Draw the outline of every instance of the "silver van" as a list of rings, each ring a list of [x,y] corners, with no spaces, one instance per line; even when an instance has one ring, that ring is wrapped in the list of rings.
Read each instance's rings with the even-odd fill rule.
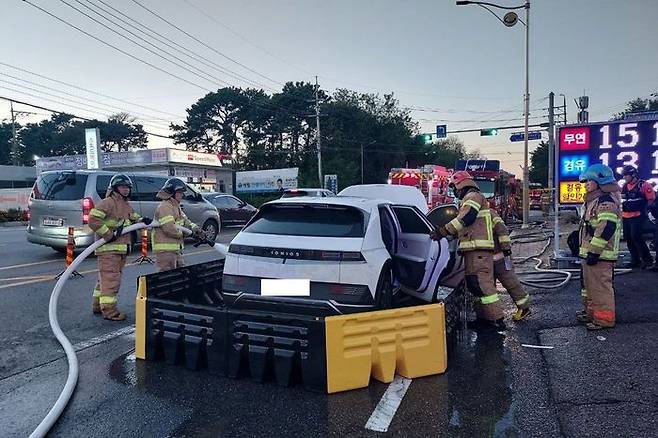
[[[120,172],[79,170],[77,171],[50,171],[41,173],[34,185],[29,204],[30,221],[27,230],[27,241],[34,243],[49,246],[60,252],[66,251],[68,228],[73,227],[76,248],[88,247],[95,241],[94,232],[88,227],[89,211],[104,198],[112,176]],[[156,199],[156,194],[169,177],[160,175],[127,173],[133,182],[133,189],[129,200],[134,209],[144,216],[153,218],[156,208],[160,201]],[[190,220],[203,227],[209,238],[214,240],[219,232],[221,223],[216,207],[203,198],[196,190],[188,186],[188,190],[180,205]]]

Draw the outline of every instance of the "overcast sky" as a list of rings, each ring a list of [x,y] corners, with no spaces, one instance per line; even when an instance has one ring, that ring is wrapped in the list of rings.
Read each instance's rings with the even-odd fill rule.
[[[29,0],[36,5],[132,55],[180,77],[176,79],[80,33],[20,0],[2,0],[1,62],[132,103],[127,104],[65,86],[0,64],[0,95],[88,117],[102,117],[119,107],[140,115],[148,131],[167,134],[164,120],[179,120],[194,101],[223,82],[241,86],[260,84],[277,91],[286,80],[313,80],[317,74],[324,90],[342,87],[371,92],[395,92],[403,105],[433,109],[413,112],[424,132],[434,132],[436,124],[447,124],[449,130],[522,124],[524,27],[506,28],[485,10],[476,6],[456,7],[453,0],[136,0],[213,49],[199,44],[129,0]],[[585,92],[590,96],[590,120],[607,119],[630,99],[658,91],[658,0],[533,0],[531,12],[531,122],[545,121],[548,91],[566,94],[570,121],[576,116],[573,99]],[[68,7],[65,2],[99,19],[82,5],[96,5],[108,9],[103,2],[144,24],[188,50],[200,54],[215,66],[230,70],[231,76],[201,65],[202,72],[216,76],[207,81],[139,48]],[[467,133],[461,137],[470,149],[478,149],[491,159],[501,159],[508,170],[519,173],[523,143],[509,143],[509,131],[492,138]],[[85,98],[65,97],[83,103],[74,103],[44,93],[58,94],[62,90]],[[0,119],[8,117],[9,104],[0,101]],[[167,140],[151,137],[150,147],[169,145]],[[519,5],[522,1],[499,0],[504,5]],[[36,111],[37,118],[46,112],[17,106],[19,110]],[[166,49],[187,61],[183,55]]]

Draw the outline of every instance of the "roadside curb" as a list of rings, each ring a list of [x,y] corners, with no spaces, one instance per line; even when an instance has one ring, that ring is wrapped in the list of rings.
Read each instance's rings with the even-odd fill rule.
[[[25,221],[26,222],[21,221],[17,221],[15,222],[1,222],[0,224],[0,228],[7,228],[18,227],[27,226],[29,222]]]

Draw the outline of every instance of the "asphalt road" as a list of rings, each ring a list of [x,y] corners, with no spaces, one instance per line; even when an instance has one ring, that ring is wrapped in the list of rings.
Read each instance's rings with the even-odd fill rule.
[[[260,383],[218,377],[161,363],[145,362],[134,359],[134,298],[137,275],[154,271],[151,265],[131,266],[126,269],[118,305],[129,315],[125,323],[108,322],[90,314],[90,294],[97,276],[95,259],[89,259],[79,268],[84,277],[70,280],[60,300],[59,314],[63,329],[79,352],[80,377],[75,396],[50,436],[164,436],[168,437],[382,435],[366,428],[385,393],[400,396],[399,408],[388,419],[388,435],[401,436],[506,437],[655,436],[658,407],[658,372],[655,367],[655,353],[658,349],[658,273],[635,273],[617,278],[619,323],[616,330],[593,334],[576,324],[573,313],[579,308],[579,285],[574,282],[559,291],[533,291],[534,316],[524,324],[511,323],[507,336],[462,333],[445,374],[401,383],[407,391],[374,381],[368,388],[330,395]],[[22,229],[0,229],[0,336],[0,431],[2,436],[26,436],[32,431],[58,396],[65,381],[67,367],[63,352],[49,330],[47,315],[48,299],[54,283],[52,277],[63,267],[62,256],[49,249],[26,243]],[[186,261],[190,264],[209,260],[217,254],[206,248],[187,248]],[[220,242],[228,242],[235,232],[221,234]],[[521,344],[549,346],[553,349],[527,348]],[[506,300],[508,312],[512,311],[511,301]]]

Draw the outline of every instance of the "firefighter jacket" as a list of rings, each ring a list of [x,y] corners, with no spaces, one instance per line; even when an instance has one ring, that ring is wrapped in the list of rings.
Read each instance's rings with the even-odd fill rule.
[[[491,211],[487,199],[476,189],[471,189],[466,194],[462,200],[459,211],[458,216],[449,222],[445,228],[452,235],[456,235],[459,240],[458,250],[462,252],[477,250],[494,250],[493,225]]]
[[[160,224],[160,228],[151,230],[151,238],[152,248],[154,252],[170,251],[178,251],[182,250],[184,246],[183,233],[175,226],[178,225],[193,230],[199,227],[189,220],[180,207],[180,203],[171,197],[162,201],[157,208],[155,214],[155,218]]]
[[[502,259],[504,251],[511,251],[511,239],[507,227],[502,219],[495,210],[490,210],[491,212],[493,228],[494,246],[494,260],[498,260]]]
[[[595,191],[586,194],[579,234],[580,249],[578,254],[582,258],[587,258],[588,252],[599,254],[601,260],[616,261],[618,257],[621,232],[621,198],[619,192],[619,188],[615,183],[603,186]]]
[[[137,222],[141,221],[141,215],[134,211],[126,199],[116,192],[108,192],[105,198],[98,205],[91,209],[89,216],[89,226],[97,235],[107,240],[111,239],[114,232],[121,224],[125,227]],[[103,244],[96,251],[97,254],[104,253],[118,253],[127,254],[130,241],[130,234],[124,234],[112,242]]]

